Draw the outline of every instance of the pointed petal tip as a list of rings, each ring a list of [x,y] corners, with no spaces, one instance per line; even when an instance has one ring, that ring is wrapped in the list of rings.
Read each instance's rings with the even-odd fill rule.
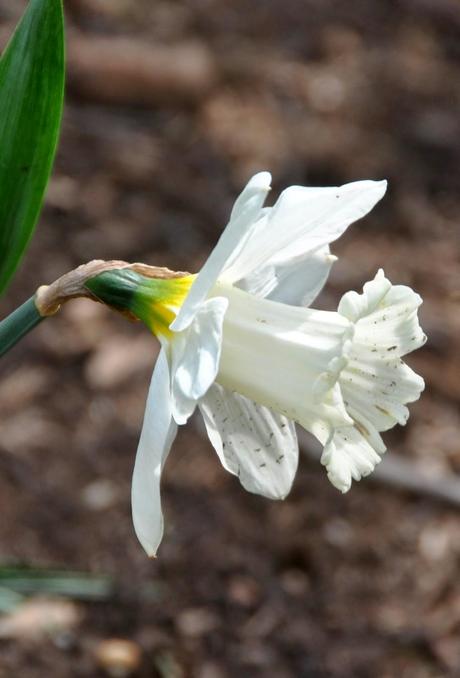
[[[136,522],[134,522],[134,530],[137,538],[141,546],[149,559],[154,560],[157,558],[157,554],[158,550],[161,540],[157,542],[154,542],[150,539],[146,539],[145,536],[137,528]]]
[[[137,520],[133,516],[134,530],[137,538],[141,546],[145,552],[148,558],[154,560],[157,558],[157,553],[160,542],[154,543],[149,539],[148,541],[138,528],[137,524]]]
[[[266,171],[262,171],[257,173],[249,180],[248,185],[249,186],[263,190],[270,190],[272,177],[270,172]]]
[[[360,186],[366,193],[372,207],[369,206],[366,213],[378,202],[382,199],[386,192],[388,185],[388,181],[384,179],[382,180],[362,180],[348,184],[344,184],[343,189],[353,190],[353,188]]]
[[[148,558],[152,560],[156,560],[159,546],[161,542],[161,537],[158,542],[153,543],[150,539],[148,540],[142,535],[138,529],[136,529],[136,523],[134,523],[134,528],[137,538],[146,554]]]
[[[375,200],[376,203],[380,201],[385,195],[388,187],[388,183],[387,180],[381,180],[375,182],[376,202]]]
[[[385,179],[381,180],[372,180],[368,183],[372,184],[373,188],[378,195],[378,196],[377,200],[380,200],[385,194],[387,190],[388,186],[388,181]]]

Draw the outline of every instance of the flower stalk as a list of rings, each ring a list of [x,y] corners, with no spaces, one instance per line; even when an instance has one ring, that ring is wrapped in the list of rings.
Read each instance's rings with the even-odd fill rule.
[[[43,316],[41,316],[35,302],[35,295],[25,302],[2,321],[0,323],[0,357],[8,351],[43,320]]]

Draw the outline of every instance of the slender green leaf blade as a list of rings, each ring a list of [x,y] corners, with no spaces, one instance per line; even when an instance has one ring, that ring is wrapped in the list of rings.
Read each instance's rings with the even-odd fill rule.
[[[0,293],[4,290],[17,267],[30,239],[39,215],[56,150],[62,114],[63,102],[65,61],[64,48],[64,28],[62,0],[30,0],[28,7],[0,60]]]
[[[114,594],[115,584],[112,578],[107,575],[99,575],[88,573],[46,569],[38,569],[26,567],[16,567],[0,566],[0,613],[2,604],[1,596],[4,591],[9,591],[21,595],[33,595],[42,594],[60,596],[84,600],[104,600],[109,598]],[[10,602],[7,598],[6,605]]]

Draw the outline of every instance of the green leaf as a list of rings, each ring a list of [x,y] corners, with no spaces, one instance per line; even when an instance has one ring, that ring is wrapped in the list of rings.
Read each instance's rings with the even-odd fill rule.
[[[113,579],[106,575],[97,575],[90,573],[74,572],[59,570],[36,569],[25,567],[10,567],[0,566],[0,600],[2,591],[10,591],[19,595],[35,595],[39,594],[57,596],[63,596],[76,599],[87,600],[104,600],[110,598],[115,591]]]
[[[62,115],[65,71],[64,28],[62,0],[30,0],[28,7],[0,60],[0,293],[4,291],[18,265],[30,239],[39,216],[56,149]]]

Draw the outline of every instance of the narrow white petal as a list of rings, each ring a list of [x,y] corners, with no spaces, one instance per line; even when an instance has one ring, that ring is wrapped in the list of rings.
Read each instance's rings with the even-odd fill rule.
[[[195,408],[197,400],[203,396],[214,381],[218,372],[221,353],[224,316],[228,306],[228,300],[221,297],[215,297],[202,303],[190,326],[180,333],[175,333],[171,342],[172,365],[171,370],[171,387],[173,407],[173,416],[177,424],[184,424],[192,413]]]
[[[262,193],[262,204],[270,187],[272,178],[270,173],[266,171],[262,171],[253,176],[249,181],[234,203],[230,217],[230,221],[237,219],[245,214],[250,205],[250,201],[255,197],[259,201]]]
[[[170,395],[169,370],[166,352],[163,347],[158,357],[150,387],[146,407],[143,426],[136,457],[132,485],[132,510],[134,526],[138,538],[149,556],[154,557],[161,541],[163,533],[163,516],[161,507],[160,488],[160,482],[162,470],[173,441],[177,432],[177,427],[172,418]]]
[[[224,467],[231,473],[238,476],[241,483],[248,491],[274,499],[283,499],[290,491],[297,467],[298,459],[298,448],[295,427],[291,421],[265,407],[261,406],[246,398],[230,391],[215,383],[199,403],[209,437]]]
[[[294,186],[287,189],[282,193],[273,208],[265,211],[236,260],[228,267],[222,277],[228,282],[237,283],[252,292],[251,281],[257,280],[257,286],[261,289],[259,272],[264,271],[270,281],[269,288],[273,291],[272,268],[281,268],[310,252],[316,251],[337,239],[351,223],[366,215],[383,196],[386,189],[386,182],[360,181],[339,187],[311,188]],[[305,290],[305,294],[311,301],[313,294]],[[314,278],[313,286],[321,289]]]
[[[178,332],[185,329],[191,322],[200,305],[205,299],[225,266],[243,247],[259,215],[267,194],[270,189],[271,175],[267,172],[261,172],[251,179],[237,200],[233,208],[230,220],[219,240],[194,282],[187,297],[170,329]]]

